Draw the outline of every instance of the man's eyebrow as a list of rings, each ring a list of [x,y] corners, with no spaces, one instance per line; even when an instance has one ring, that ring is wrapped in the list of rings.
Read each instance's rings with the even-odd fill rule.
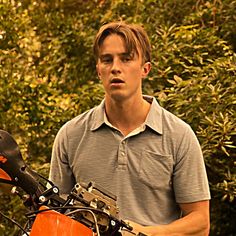
[[[120,56],[134,56],[134,53],[130,52],[132,53],[128,52],[124,52],[117,54]],[[100,53],[99,58],[101,58],[109,56],[114,56],[112,54],[108,53],[103,53],[105,54],[101,54]]]
[[[106,53],[104,54],[100,54],[99,57],[103,57],[110,56],[113,54]]]
[[[123,54],[125,55],[123,56],[129,56],[133,58],[134,56],[135,58],[136,53],[134,52],[127,52]]]
[[[122,56],[132,56],[134,54],[130,52],[125,52],[120,54]]]

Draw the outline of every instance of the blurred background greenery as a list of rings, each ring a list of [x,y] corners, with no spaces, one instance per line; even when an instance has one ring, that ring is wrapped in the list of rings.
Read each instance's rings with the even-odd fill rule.
[[[212,196],[211,205],[211,235],[236,236],[235,222],[236,216],[236,158],[235,148],[236,127],[235,123],[236,87],[236,29],[235,24],[236,0],[211,0],[207,1],[179,0],[92,0],[0,0],[0,128],[10,132],[16,139],[20,147],[25,160],[32,168],[47,177],[49,168],[50,156],[53,141],[58,130],[66,121],[99,103],[103,97],[102,87],[96,75],[94,58],[92,52],[92,46],[95,33],[102,24],[114,20],[122,20],[143,25],[149,34],[152,45],[152,71],[150,76],[145,80],[143,85],[144,93],[155,96],[164,107],[183,119],[192,126],[200,141],[204,154]],[[18,197],[1,194],[1,212],[23,224],[25,209]],[[18,228],[5,219],[0,218],[0,235],[15,235],[19,232]]]

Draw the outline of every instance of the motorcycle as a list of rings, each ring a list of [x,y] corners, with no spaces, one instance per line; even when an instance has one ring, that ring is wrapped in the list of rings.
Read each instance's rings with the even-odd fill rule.
[[[27,218],[27,224],[23,227],[13,220],[7,218],[19,227],[23,236],[83,236],[119,236],[125,232],[131,235],[137,235],[132,232],[132,227],[120,218],[119,220],[119,210],[116,203],[117,199],[114,195],[100,186],[93,182],[87,184],[81,183],[77,183],[71,191],[65,198],[60,196],[58,187],[50,181],[31,169],[24,161],[18,145],[14,138],[6,131],[0,129],[0,183],[8,184],[13,186],[11,192],[20,195],[23,200],[23,204],[28,208],[29,212],[25,214]],[[25,193],[23,196],[18,193],[21,191]],[[4,217],[6,217],[1,211],[0,213]],[[139,236],[145,235],[139,232]]]

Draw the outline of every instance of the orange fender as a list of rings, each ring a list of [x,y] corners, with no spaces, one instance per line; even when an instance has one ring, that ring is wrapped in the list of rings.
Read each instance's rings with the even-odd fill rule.
[[[92,230],[79,222],[74,220],[67,216],[52,210],[48,211],[42,212],[38,214],[37,215],[30,233],[30,236],[93,236],[94,234]],[[40,210],[44,209],[48,209],[45,207],[41,207]]]

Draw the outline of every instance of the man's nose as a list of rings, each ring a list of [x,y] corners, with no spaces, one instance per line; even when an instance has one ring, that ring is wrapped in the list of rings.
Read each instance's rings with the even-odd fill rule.
[[[118,58],[114,58],[113,61],[111,72],[114,74],[120,73],[121,71],[121,63],[119,59]]]

